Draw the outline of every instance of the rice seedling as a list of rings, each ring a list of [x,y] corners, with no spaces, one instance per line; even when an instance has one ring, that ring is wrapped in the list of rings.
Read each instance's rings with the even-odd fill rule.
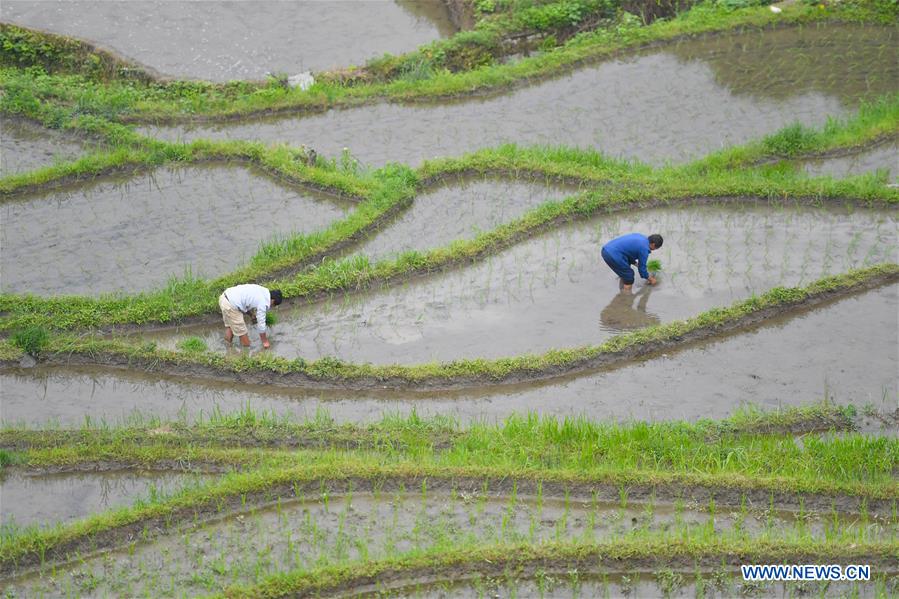
[[[192,336],[182,340],[178,344],[179,349],[188,353],[202,353],[208,351],[208,347],[204,339],[196,336]]]
[[[13,33],[23,46],[6,46],[3,56],[27,51],[38,38],[72,61],[46,72],[5,61],[0,109],[98,137],[107,145],[74,161],[0,179],[3,196],[132,167],[217,160],[254,164],[277,177],[353,198],[355,208],[320,231],[269,238],[235,271],[210,281],[188,271],[147,294],[100,297],[0,296],[0,359],[13,365],[27,353],[49,363],[92,361],[177,375],[206,372],[217,378],[337,387],[362,386],[376,401],[385,385],[408,386],[416,401],[439,385],[521,382],[587,366],[600,358],[662,346],[804,305],[808,299],[841,297],[896,276],[889,248],[897,194],[876,177],[813,180],[786,166],[759,163],[861,145],[895,132],[899,106],[893,96],[863,104],[855,114],[813,128],[796,123],[757,141],[678,166],[654,167],[607,158],[592,150],[507,145],[429,161],[417,169],[399,164],[371,169],[345,148],[336,156],[309,160],[306,150],[232,140],[169,143],[136,132],[120,120],[199,115],[205,117],[458,94],[497,89],[635,45],[686,35],[786,22],[817,26],[821,10],[795,2],[776,17],[764,7],[711,4],[647,24],[609,13],[610,25],[562,38],[562,31],[607,11],[608,3],[475,2],[479,11],[497,16],[472,32],[403,57],[388,57],[364,67],[378,79],[347,85],[323,77],[311,90],[291,92],[277,83],[216,85],[125,80],[119,71],[98,72],[59,39]],[[696,595],[773,592],[774,588],[737,582],[736,560],[860,559],[882,564],[896,554],[896,439],[852,432],[862,417],[882,418],[891,407],[885,387],[881,404],[859,410],[830,403],[772,413],[747,409],[724,421],[630,423],[524,414],[462,426],[450,419],[391,415],[370,424],[345,425],[322,409],[300,422],[248,404],[233,414],[205,404],[200,419],[133,414],[116,423],[101,411],[74,429],[4,425],[0,431],[0,463],[6,484],[19,472],[114,465],[168,468],[189,464],[215,471],[215,476],[171,490],[153,487],[133,503],[50,528],[3,526],[0,530],[0,578],[16,595],[325,595],[386,573],[402,583],[404,573],[458,572],[473,577],[479,593],[627,594],[653,583],[667,597],[694,583]],[[250,279],[280,285],[291,302],[310,304],[303,316],[311,345],[324,355],[362,340],[374,323],[401,340],[404,327],[426,328],[450,311],[539,304],[546,289],[587,279],[602,240],[628,231],[636,220],[681,238],[665,248],[667,293],[731,294],[737,303],[715,305],[691,318],[538,355],[385,366],[328,357],[291,359],[269,354],[228,357],[210,350],[202,335],[169,343],[80,334],[84,330],[167,326],[213,315],[221,288]],[[427,226],[454,228],[460,236],[409,251],[335,258],[357,249],[353,242],[389,237],[397,215],[410,216],[435,180],[467,172],[551,185],[572,181],[568,196],[527,204],[528,212],[513,211],[520,198],[463,197],[457,209],[471,215],[494,202],[488,216],[470,222],[459,212],[413,231],[421,241],[430,241]],[[542,52],[513,63],[500,65],[493,54],[463,54],[525,25],[542,33]],[[458,267],[464,278],[472,264],[485,279],[422,292],[412,278]],[[828,17],[894,24],[895,18],[876,6],[846,2],[827,7]],[[694,573],[661,566],[652,577],[632,571],[658,558],[696,565]],[[380,312],[366,305],[367,289],[397,294]],[[321,395],[352,403],[358,395],[342,389]],[[720,208],[689,206],[695,198],[722,199]],[[786,590],[824,595],[835,589],[818,585]],[[575,245],[569,220],[584,225]],[[662,272],[660,258],[646,264],[652,273]],[[459,580],[437,582],[450,594]],[[276,398],[254,388],[254,400]],[[323,313],[341,325],[326,329]],[[829,211],[825,203],[858,210]],[[876,593],[892,592],[880,578]],[[410,588],[433,588],[410,578]]]

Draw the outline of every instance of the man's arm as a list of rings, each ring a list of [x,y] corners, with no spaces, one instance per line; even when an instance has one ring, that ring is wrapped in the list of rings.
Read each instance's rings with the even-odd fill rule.
[[[267,306],[261,306],[256,308],[256,313],[257,321],[256,325],[263,348],[270,348],[270,343],[267,337],[266,314],[267,310]]]
[[[265,334],[267,329],[266,324],[266,318],[267,306],[256,306],[256,323],[257,329],[260,334],[261,335]]]
[[[647,268],[647,264],[649,255],[649,251],[647,247],[646,251],[641,249],[638,259],[638,268],[640,276],[644,279],[649,279],[650,277]]]

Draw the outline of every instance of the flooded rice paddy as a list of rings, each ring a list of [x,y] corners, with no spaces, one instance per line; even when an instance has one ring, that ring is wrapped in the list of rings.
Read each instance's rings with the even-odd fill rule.
[[[828,176],[836,178],[880,172],[886,172],[887,182],[894,183],[899,182],[899,144],[889,143],[870,150],[849,156],[806,161],[802,163],[804,171],[811,176]]]
[[[7,529],[36,526],[45,527],[66,522],[100,512],[133,504],[135,500],[161,495],[209,477],[179,472],[142,471],[138,470],[96,472],[73,472],[53,474],[31,474],[16,470],[0,475],[0,524]]]
[[[283,497],[269,506],[216,517],[198,525],[177,524],[157,538],[93,557],[83,555],[73,567],[18,577],[7,582],[8,590],[51,597],[79,593],[127,596],[184,593],[191,595],[218,590],[229,584],[255,582],[274,572],[397,555],[408,552],[467,542],[480,544],[574,540],[598,540],[653,533],[677,536],[692,533],[780,538],[791,537],[861,541],[894,539],[899,531],[895,522],[834,513],[800,515],[763,508],[723,509],[700,505],[640,503],[610,503],[597,500],[514,495],[503,497],[481,492],[434,493],[423,488],[398,491],[333,495],[326,493],[314,498]]]
[[[89,144],[59,131],[45,128],[25,120],[1,116],[0,121],[0,177],[23,173],[54,165],[55,163],[73,160],[89,151]]]
[[[888,28],[830,25],[746,33],[691,40],[577,69],[569,74],[489,98],[473,98],[431,105],[380,104],[301,117],[282,117],[212,125],[142,128],[147,134],[168,139],[228,138],[279,141],[312,146],[321,154],[338,157],[345,148],[364,164],[379,166],[391,160],[416,165],[429,158],[458,155],[502,143],[563,145],[600,149],[604,154],[655,163],[688,161],[728,146],[744,143],[797,121],[810,125],[822,125],[829,116],[843,116],[863,98],[896,91],[899,78],[895,30]],[[796,64],[801,64],[801,78],[789,79]],[[784,68],[791,72],[787,78],[773,76]]]
[[[354,254],[368,256],[371,261],[379,261],[409,250],[423,251],[448,245],[457,239],[471,239],[480,233],[492,231],[498,226],[516,219],[529,210],[549,201],[557,201],[576,192],[577,187],[546,183],[518,181],[491,177],[451,177],[436,188],[421,194],[414,199],[413,205],[353,249]]]
[[[263,80],[269,72],[292,74],[311,70],[316,71],[359,64],[385,53],[400,54],[441,37],[450,36],[458,30],[445,3],[426,0],[361,1],[321,2],[306,0],[283,2],[268,0],[249,2],[208,1],[73,1],[49,3],[40,1],[4,0],[3,21],[88,40],[171,77],[220,81],[242,79]]]
[[[741,406],[754,405],[768,410],[814,404],[827,397],[840,404],[869,405],[883,414],[899,409],[896,371],[899,343],[899,286],[892,285],[822,307],[801,315],[774,320],[757,329],[728,336],[614,368],[528,384],[448,392],[311,391],[208,382],[194,383],[171,377],[98,368],[41,368],[0,373],[4,399],[0,415],[6,425],[78,427],[88,417],[95,423],[139,422],[148,415],[167,420],[196,421],[217,412],[234,413],[247,407],[300,420],[315,418],[322,409],[338,422],[372,422],[388,414],[446,415],[463,423],[479,420],[496,421],[515,413],[531,412],[559,417],[583,415],[595,420],[651,420],[725,418]],[[881,424],[871,423],[871,432],[882,432]]]
[[[319,193],[283,185],[252,168],[212,165],[183,168],[163,168],[140,174],[105,177],[95,183],[23,196],[0,206],[4,222],[17,225],[2,227],[3,292],[94,295],[118,291],[128,293],[159,288],[174,276],[213,276],[227,273],[254,256],[263,241],[293,233],[320,230],[349,211],[353,203]]]
[[[541,234],[475,264],[365,293],[337,296],[329,300],[278,311],[279,320],[271,335],[274,354],[312,359],[331,355],[347,361],[384,364],[447,361],[463,358],[495,358],[598,343],[625,331],[693,316],[711,308],[725,306],[778,286],[801,286],[821,277],[880,262],[897,261],[897,215],[893,212],[857,209],[772,206],[766,203],[649,209],[603,215]],[[638,276],[633,295],[619,293],[618,278],[601,259],[600,250],[604,242],[631,231],[663,234],[665,245],[650,256],[662,262],[661,284],[650,288]],[[200,335],[214,350],[225,351],[221,325],[210,325],[146,336],[171,348],[187,335]]]
[[[680,570],[662,567],[652,571],[645,570],[610,571],[602,573],[606,568],[599,566],[592,568],[538,568],[536,575],[514,575],[487,576],[475,574],[469,577],[456,577],[452,579],[426,578],[415,581],[408,579],[399,584],[387,585],[378,584],[368,585],[337,595],[341,597],[411,599],[469,599],[492,597],[575,599],[605,597],[663,597],[671,599],[703,597],[708,599],[742,597],[781,597],[785,599],[824,596],[836,599],[854,599],[890,596],[899,586],[894,572],[880,573],[869,582],[745,582],[738,569],[729,568]]]
[[[746,472],[747,494],[727,492],[729,477],[708,474],[709,503],[673,499],[696,494],[687,486],[660,504],[648,478],[636,489],[590,488],[515,483],[421,478],[409,452],[410,479],[298,481],[218,502],[193,504],[172,517],[82,536],[53,550],[54,534],[33,531],[203,484],[217,475],[188,472],[101,471],[112,464],[92,463],[92,473],[0,467],[0,539],[15,549],[50,538],[51,563],[31,548],[32,571],[6,562],[3,596],[194,596],[261,581],[279,573],[500,543],[642,540],[715,549],[716,539],[745,541],[764,554],[770,541],[823,543],[833,552],[899,541],[896,509],[866,507],[875,484],[845,470],[823,483],[858,484],[858,513],[806,513],[807,500],[830,506],[825,496],[776,498],[762,480],[779,472]],[[897,211],[788,205],[772,202],[698,203],[606,214],[537,234],[478,262],[306,305],[282,306],[270,335],[277,356],[390,364],[515,356],[603,342],[621,333],[698,314],[782,286],[795,286],[874,263],[899,263]],[[2,427],[69,428],[125,424],[156,428],[164,421],[199,422],[240,411],[243,424],[264,412],[298,421],[366,423],[396,414],[489,422],[528,412],[555,417],[586,416],[591,422],[723,418],[748,405],[768,411],[829,401],[856,406],[860,430],[888,443],[899,437],[899,286],[895,283],[807,309],[796,309],[752,327],[609,366],[539,381],[446,391],[309,389],[190,380],[145,368],[37,366],[30,359],[0,372]],[[794,122],[815,126],[852,114],[864,100],[899,91],[896,28],[829,24],[703,36],[626,54],[488,95],[426,104],[383,103],[322,113],[138,129],[167,140],[226,138],[304,144],[326,157],[355,156],[365,167],[457,155],[507,142],[597,149],[611,156],[657,164],[682,162],[761,137]],[[16,197],[2,204],[2,292],[93,295],[158,289],[174,276],[214,277],[247,263],[265,241],[321,230],[353,208],[350,201],[285,186],[253,169],[219,164],[101,178],[90,184]],[[405,0],[374,2],[39,2],[7,0],[2,19],[93,41],[168,76],[227,81],[358,64],[386,52],[400,53],[457,30],[459,18],[444,2]],[[391,584],[340,589],[352,596],[721,596],[750,595],[889,596],[899,591],[896,565],[888,564],[867,584],[749,584],[719,558],[678,571],[635,557],[597,568],[500,569],[481,576],[477,567],[393,576]],[[533,179],[452,178],[416,197],[413,204],[343,254],[378,261],[472,238],[578,189]],[[91,144],[5,118],[0,125],[0,177],[76,158]],[[619,294],[616,278],[599,257],[603,242],[632,230],[665,235],[659,285]],[[896,140],[850,157],[796,162],[795,169],[836,178],[877,171],[895,183],[898,170]],[[199,335],[213,352],[226,353],[220,325],[133,335],[130,340],[175,347],[188,336]],[[330,452],[321,465],[339,465],[353,453]],[[812,481],[797,473],[784,484],[807,488]],[[810,439],[797,435],[794,445],[812,450]]]

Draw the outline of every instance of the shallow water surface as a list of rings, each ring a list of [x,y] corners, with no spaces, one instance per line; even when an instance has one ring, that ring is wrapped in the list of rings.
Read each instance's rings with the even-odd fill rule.
[[[281,141],[312,146],[321,154],[337,157],[345,147],[363,163],[378,166],[391,160],[417,165],[427,158],[456,155],[503,143],[564,145],[596,148],[607,154],[654,163],[689,161],[721,148],[755,139],[797,121],[810,125],[822,125],[829,116],[840,116],[856,106],[859,99],[899,90],[899,62],[896,51],[896,32],[889,28],[846,26],[811,26],[772,31],[728,34],[720,37],[691,40],[581,68],[575,72],[491,98],[474,98],[434,105],[379,104],[302,117],[281,117],[215,125],[144,128],[146,133],[169,139],[228,138]],[[797,62],[805,75],[796,79],[773,77],[783,69],[792,72]]]
[[[744,203],[642,210],[604,215],[556,229],[518,244],[480,262],[378,290],[281,310],[271,336],[275,354],[306,359],[334,356],[347,361],[385,364],[448,361],[463,358],[496,358],[599,343],[623,331],[684,318],[764,292],[773,287],[804,285],[824,276],[871,264],[897,261],[897,217],[896,213],[857,209],[789,207]],[[618,236],[633,231],[662,233],[666,243],[650,257],[662,261],[661,283],[652,288],[637,277],[633,295],[619,293],[617,277],[599,257],[602,244]],[[210,347],[225,352],[220,324],[147,336],[172,348],[187,334],[202,336]]]
[[[812,176],[828,176],[836,178],[886,171],[887,181],[891,183],[899,183],[899,146],[893,143],[884,145],[860,153],[842,157],[819,159],[803,161],[802,166],[806,173]]]
[[[127,506],[140,497],[147,497],[152,493],[165,493],[200,479],[200,475],[174,472],[130,471],[88,472],[33,475],[15,471],[0,478],[0,522],[4,526],[47,526],[76,519],[113,508]]]
[[[256,581],[273,572],[355,559],[374,559],[452,543],[474,542],[479,544],[535,542],[554,540],[599,540],[650,532],[679,536],[693,530],[719,535],[737,531],[752,536],[802,532],[818,539],[838,533],[849,539],[887,538],[896,533],[890,523],[830,514],[798,521],[793,514],[768,510],[762,511],[721,509],[712,516],[704,505],[629,503],[625,507],[607,502],[522,496],[505,497],[461,491],[448,494],[421,489],[405,492],[335,494],[311,499],[283,497],[274,506],[222,517],[196,527],[181,524],[156,540],[56,569],[56,576],[32,576],[12,582],[11,587],[57,596],[86,578],[101,595],[128,595],[157,594],[171,588],[194,595],[219,589],[225,584]]]
[[[458,239],[470,239],[482,232],[487,232],[520,216],[525,212],[549,201],[557,201],[576,192],[578,188],[550,183],[526,182],[490,177],[454,177],[442,182],[439,186],[416,197],[409,208],[353,249],[353,253],[367,256],[373,261],[381,260],[409,250],[425,251],[444,246]]]
[[[24,120],[0,116],[0,176],[8,176],[50,166],[57,162],[69,161],[87,152],[89,145],[59,131],[45,128]]]
[[[214,165],[183,168],[162,168],[148,173],[104,178],[98,182],[21,197],[2,205],[3,292],[96,295],[120,290],[129,293],[162,287],[169,278],[190,272],[195,276],[223,275],[251,258],[266,240],[295,233],[316,231],[344,215],[353,203],[278,183],[252,168]]]
[[[457,31],[444,4],[435,0],[360,1],[356,0],[327,1],[295,0],[289,2],[258,0],[252,2],[160,0],[150,1],[72,1],[60,2],[4,0],[2,20],[92,41],[170,76],[225,81],[237,79],[264,79],[269,72],[293,74],[309,70],[319,71],[335,67],[346,67],[386,53],[400,54]]]
[[[839,404],[870,405],[883,414],[898,410],[896,368],[899,357],[899,286],[894,285],[843,300],[796,317],[774,320],[764,327],[597,372],[588,372],[537,383],[450,392],[321,391],[277,388],[212,382],[192,383],[179,378],[98,368],[41,368],[0,373],[3,396],[0,417],[8,425],[78,427],[87,415],[111,422],[145,422],[145,416],[190,421],[207,418],[214,411],[233,413],[247,408],[300,419],[313,419],[323,410],[339,422],[372,422],[388,414],[446,415],[465,423],[477,420],[497,421],[516,413],[531,412],[559,417],[583,415],[595,420],[661,420],[729,417],[740,406],[752,405],[768,409],[815,404],[826,397]],[[869,422],[866,429],[883,435],[883,423]]]

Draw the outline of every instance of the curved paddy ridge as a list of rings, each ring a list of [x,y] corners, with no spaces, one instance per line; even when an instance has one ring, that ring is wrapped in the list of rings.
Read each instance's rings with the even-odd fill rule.
[[[687,317],[755,295],[777,286],[793,286],[865,265],[896,261],[896,217],[894,212],[862,209],[773,206],[763,202],[651,209],[599,216],[533,237],[473,265],[365,293],[334,297],[328,300],[279,311],[277,325],[270,331],[275,355],[313,359],[330,355],[346,361],[381,364],[449,361],[464,358],[496,358],[599,343],[621,332]],[[598,256],[602,243],[630,231],[661,232],[667,241],[651,258],[662,260],[661,284],[649,287],[638,278],[633,295],[619,293],[616,276]],[[210,325],[142,335],[171,348],[185,335],[200,336],[212,350],[226,351],[220,326]]]
[[[608,368],[532,383],[459,391],[364,391],[288,389],[229,383],[189,382],[177,377],[99,368],[41,368],[0,373],[4,393],[3,422],[28,426],[77,425],[87,416],[112,422],[140,421],[150,415],[165,419],[200,420],[216,412],[231,413],[247,408],[298,419],[315,418],[322,410],[338,422],[373,422],[391,413],[449,416],[463,423],[484,419],[492,422],[523,411],[556,416],[584,415],[593,419],[640,420],[716,418],[728,416],[741,405],[753,405],[769,409],[813,404],[825,397],[841,404],[870,405],[887,414],[895,409],[897,348],[899,344],[899,287],[891,285],[798,314],[792,314],[744,332],[687,346],[665,354]]]
[[[417,571],[404,578],[401,573],[395,573],[400,582],[364,584],[335,592],[332,596],[346,598],[424,598],[433,599],[499,597],[575,599],[589,597],[658,597],[675,598],[757,596],[795,597],[817,592],[833,597],[887,597],[896,587],[895,572],[879,572],[868,582],[745,582],[739,569],[724,564],[716,569],[707,566],[697,566],[690,568],[658,566],[654,570],[636,562],[631,568],[627,563],[603,564],[599,561],[591,566],[580,561],[573,561],[566,566],[561,559],[559,563],[526,568],[524,572],[501,574],[481,573],[475,568],[463,575],[445,578],[443,573],[432,576],[422,576]]]
[[[269,72],[292,75],[304,71],[316,71],[359,64],[386,52],[396,54],[412,50],[425,43],[454,34],[458,30],[445,3],[416,0],[399,0],[375,3],[356,1],[325,3],[310,1],[281,2],[264,0],[247,4],[228,2],[151,1],[103,2],[81,0],[54,4],[24,0],[4,1],[4,21],[94,41],[170,76],[222,82],[241,79],[264,80]]]
[[[228,273],[253,255],[263,241],[294,233],[316,231],[347,214],[353,203],[327,195],[277,183],[256,169],[215,164],[182,168],[166,167],[137,175],[105,177],[97,182],[68,189],[26,194],[0,206],[4,221],[18,223],[15,227],[3,226],[3,291],[48,294],[75,294],[94,295],[118,291],[130,293],[163,287],[170,278],[187,274],[198,276]]]
[[[817,26],[748,32],[686,41],[585,67],[564,76],[490,98],[472,98],[432,105],[379,104],[301,117],[284,116],[213,125],[141,128],[145,134],[169,140],[222,139],[247,139],[306,144],[326,156],[339,157],[345,149],[365,165],[378,166],[394,161],[415,165],[431,158],[454,155],[504,143],[558,145],[595,148],[607,155],[657,164],[686,161],[730,145],[743,143],[797,121],[809,126],[824,124],[826,116],[842,116],[861,99],[895,91],[899,75],[894,54],[895,32],[889,28],[846,26]],[[804,76],[788,85],[774,74],[797,63]],[[634,98],[647,99],[635,107]]]
[[[34,526],[47,527],[77,519],[95,513],[132,504],[135,499],[156,496],[204,479],[207,475],[170,471],[134,470],[91,472],[32,473],[15,470],[0,475],[0,523],[7,534],[18,528]]]
[[[615,503],[592,498],[498,495],[485,485],[481,491],[464,488],[441,491],[393,489],[334,494],[325,489],[310,496],[302,493],[274,498],[265,505],[230,513],[212,514],[206,521],[177,523],[146,540],[96,556],[80,556],[77,566],[50,575],[49,569],[7,579],[8,589],[54,597],[79,588],[102,594],[152,594],[188,590],[193,593],[214,591],[231,584],[254,582],[271,573],[300,567],[309,568],[361,559],[373,559],[467,543],[482,544],[578,540],[586,542],[646,535],[711,535],[742,538],[852,539],[859,542],[896,538],[896,523],[863,516],[831,514],[799,514],[747,507],[731,509],[683,503],[629,502],[625,496]]]
[[[416,196],[411,207],[384,225],[351,250],[352,255],[365,255],[373,262],[390,258],[408,250],[425,251],[445,246],[456,240],[473,238],[519,217],[528,211],[550,201],[558,201],[579,190],[578,186],[544,182],[535,177],[532,181],[518,180],[495,176],[453,176],[441,181],[438,185]]]
[[[73,160],[91,151],[91,144],[56,130],[46,128],[22,119],[12,118],[4,114],[0,114],[0,178],[38,169]]]
[[[888,183],[899,183],[899,146],[894,142],[889,143],[861,152],[846,156],[829,158],[804,160],[800,162],[803,169],[809,176],[828,176],[839,178],[885,171]]]

